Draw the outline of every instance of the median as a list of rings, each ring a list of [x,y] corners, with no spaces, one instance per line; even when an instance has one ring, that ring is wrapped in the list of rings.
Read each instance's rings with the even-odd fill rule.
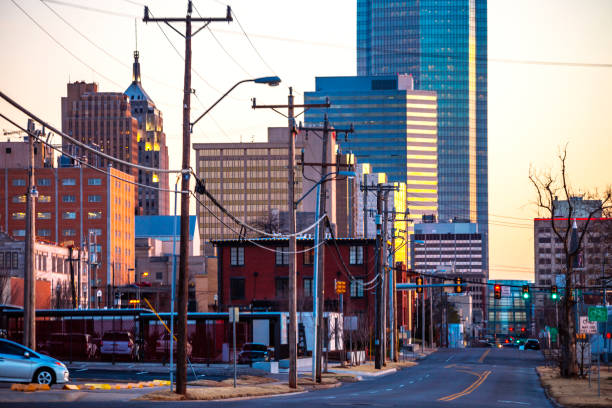
[[[596,369],[591,374],[590,386],[588,378],[584,379],[568,379],[560,377],[558,368],[545,367],[541,366],[536,368],[538,374],[542,385],[545,389],[549,397],[553,399],[559,404],[565,407],[571,408],[602,407],[608,407],[612,406],[612,373],[602,368],[600,382],[601,380],[601,394],[598,398],[597,389],[597,374]]]

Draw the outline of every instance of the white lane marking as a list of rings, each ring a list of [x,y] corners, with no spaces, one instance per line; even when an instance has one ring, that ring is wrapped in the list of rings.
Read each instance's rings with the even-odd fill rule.
[[[140,375],[145,374],[148,372],[146,371],[140,371],[142,372],[137,372],[136,375]]]
[[[413,381],[408,382],[411,384],[412,384],[415,382]]]
[[[515,404],[524,405],[530,405],[530,403],[521,402],[517,401],[503,400],[499,400],[496,402],[501,403]]]
[[[371,391],[368,393],[373,394],[377,393],[377,391]]]
[[[455,354],[451,355],[446,361],[447,362],[451,360],[451,359],[455,357]]]
[[[431,375],[429,374],[427,374],[426,373],[425,378],[427,378]]]
[[[330,396],[326,397],[326,399],[334,399],[337,397],[335,396]]]
[[[356,396],[360,394],[358,393],[354,393],[350,394],[352,396]]]
[[[391,388],[387,388],[386,391],[392,391],[392,389]]]
[[[400,388],[404,387],[404,384],[400,384],[399,386]]]
[[[79,369],[73,370],[79,372],[86,371],[89,369],[87,368],[83,368]]]

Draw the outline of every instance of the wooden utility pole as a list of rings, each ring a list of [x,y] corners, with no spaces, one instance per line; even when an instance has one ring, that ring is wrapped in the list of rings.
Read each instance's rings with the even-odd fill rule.
[[[28,121],[28,142],[29,146],[28,165],[28,179],[26,197],[26,231],[25,254],[24,293],[23,337],[23,344],[31,349],[36,350],[36,326],[35,322],[36,314],[36,284],[35,261],[35,200],[37,193],[35,186],[34,169],[35,164],[34,161],[34,123],[30,118]]]
[[[185,395],[186,391],[187,373],[187,306],[189,273],[188,272],[189,220],[190,160],[191,147],[190,136],[190,96],[192,92],[191,85],[191,62],[192,58],[191,41],[192,37],[212,22],[232,22],[231,7],[227,6],[227,16],[222,18],[212,18],[192,17],[193,6],[192,1],[188,1],[187,15],[183,18],[154,18],[149,16],[149,8],[145,6],[144,22],[162,22],[168,24],[185,39],[185,55],[183,113],[183,120],[182,124],[183,132],[182,175],[181,194],[180,241],[178,287],[177,352],[176,393]],[[186,26],[184,35],[169,23],[184,22]],[[192,33],[192,22],[201,22],[205,24]]]
[[[382,318],[383,298],[383,281],[382,277],[383,271],[383,259],[384,255],[383,251],[382,222],[383,203],[382,190],[382,184],[379,183],[377,190],[377,203],[376,226],[376,248],[377,252],[376,273],[377,278],[376,293],[376,307],[375,360],[375,369],[381,369],[383,361],[382,356],[382,337],[383,327]]]
[[[294,112],[295,108],[326,108],[330,106],[329,102],[321,104],[309,104],[295,105],[292,89],[290,86],[287,105],[257,105],[255,99],[253,99],[252,109],[267,108],[275,110],[283,108],[287,108],[288,128],[288,188],[289,238],[289,316],[290,320],[288,337],[289,345],[289,379],[288,383],[290,388],[297,388],[297,312],[296,305],[297,301],[296,282],[296,238],[295,234],[296,230],[296,204],[294,186],[295,188],[295,137],[297,133],[295,123],[295,116]]]

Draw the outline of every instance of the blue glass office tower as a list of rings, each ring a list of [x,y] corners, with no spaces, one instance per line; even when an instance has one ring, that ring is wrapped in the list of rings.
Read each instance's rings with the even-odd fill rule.
[[[415,81],[415,89],[436,91],[438,96],[438,200],[440,220],[448,220],[456,217],[478,223],[480,231],[488,238],[487,89],[487,0],[412,0],[402,1],[370,0],[357,0],[357,75],[411,74]],[[488,250],[484,250],[483,263],[488,264]]]

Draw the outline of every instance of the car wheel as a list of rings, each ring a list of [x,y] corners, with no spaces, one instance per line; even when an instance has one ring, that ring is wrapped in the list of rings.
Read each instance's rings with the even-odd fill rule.
[[[46,384],[51,385],[55,383],[55,376],[52,370],[51,370],[47,368],[41,368],[35,373],[33,378],[33,382],[39,384]]]

